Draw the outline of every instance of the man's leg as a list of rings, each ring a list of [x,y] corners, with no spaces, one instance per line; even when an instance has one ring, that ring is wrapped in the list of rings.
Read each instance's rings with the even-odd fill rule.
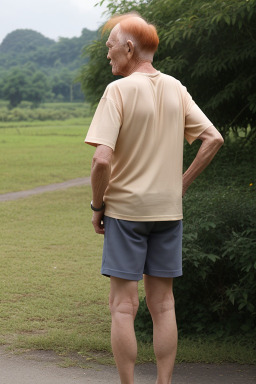
[[[153,320],[153,335],[154,351],[156,356],[158,375],[156,384],[170,384],[172,376],[176,354],[177,348],[177,329],[173,293],[172,289],[173,285],[173,278],[161,278],[144,275],[144,280],[147,304]]]
[[[138,281],[131,281],[114,277],[111,277],[110,302],[110,307],[112,318],[111,337],[112,349],[122,384],[134,384],[134,369],[137,353],[137,344],[134,329],[134,320],[139,306],[138,293]]]

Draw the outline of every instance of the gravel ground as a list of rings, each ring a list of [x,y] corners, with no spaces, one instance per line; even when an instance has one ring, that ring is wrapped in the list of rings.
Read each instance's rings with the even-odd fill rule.
[[[117,371],[115,367],[111,366],[100,365],[85,361],[83,362],[81,357],[79,362],[83,364],[83,368],[77,367],[72,367],[64,368],[60,366],[65,364],[67,357],[59,356],[52,352],[48,351],[31,351],[20,354],[11,353],[6,351],[4,347],[0,347],[0,380],[1,384],[85,384],[89,383],[94,384],[116,384],[120,383],[118,377]],[[232,364],[194,364],[182,363],[175,366],[173,378],[173,384],[256,384],[256,366]],[[156,380],[156,366],[151,363],[136,366],[135,375],[135,384],[154,384]],[[72,361],[72,356],[68,361]]]

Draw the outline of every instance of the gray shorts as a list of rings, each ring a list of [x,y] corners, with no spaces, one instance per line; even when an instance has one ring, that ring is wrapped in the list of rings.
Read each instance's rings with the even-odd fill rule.
[[[105,232],[101,273],[106,276],[112,276],[129,280],[133,280],[137,281],[142,279],[144,274],[152,276],[169,278],[177,277],[182,275],[182,220],[174,221],[148,222],[141,222],[121,220],[112,218],[105,216],[104,219]]]

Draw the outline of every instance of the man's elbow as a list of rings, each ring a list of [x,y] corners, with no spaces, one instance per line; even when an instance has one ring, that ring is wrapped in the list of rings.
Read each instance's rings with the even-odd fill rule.
[[[215,145],[218,149],[224,144],[224,140],[222,136],[219,132],[219,131],[216,130],[216,134],[214,138],[214,141]]]
[[[200,137],[203,142],[204,140],[206,145],[218,150],[223,144],[224,142],[224,140],[222,136],[217,129],[213,126],[211,126],[204,132],[203,133]]]
[[[98,145],[94,154],[92,161],[92,169],[102,172],[109,171],[111,164],[113,151],[110,147],[103,145]]]
[[[97,156],[93,157],[93,161],[92,163],[93,169],[97,170],[98,171],[103,172],[109,170],[110,166],[110,162],[106,159],[101,157],[95,157]]]

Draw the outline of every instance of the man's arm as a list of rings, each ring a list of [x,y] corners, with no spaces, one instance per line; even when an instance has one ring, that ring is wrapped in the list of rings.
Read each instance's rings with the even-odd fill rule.
[[[198,176],[209,164],[212,160],[219,149],[223,144],[224,141],[221,135],[215,127],[211,126],[204,131],[198,138],[202,141],[202,143],[196,156],[194,160],[190,166],[183,175],[183,190],[182,195],[184,196],[188,188],[191,184]]]
[[[98,145],[94,154],[92,162],[91,175],[92,199],[93,205],[96,209],[102,207],[104,194],[109,182],[110,175],[111,169],[111,162],[113,151],[110,147],[103,145]],[[104,234],[104,227],[102,223],[102,219],[104,214],[104,209],[98,212],[94,211],[93,213],[92,222],[96,233],[100,234]]]

